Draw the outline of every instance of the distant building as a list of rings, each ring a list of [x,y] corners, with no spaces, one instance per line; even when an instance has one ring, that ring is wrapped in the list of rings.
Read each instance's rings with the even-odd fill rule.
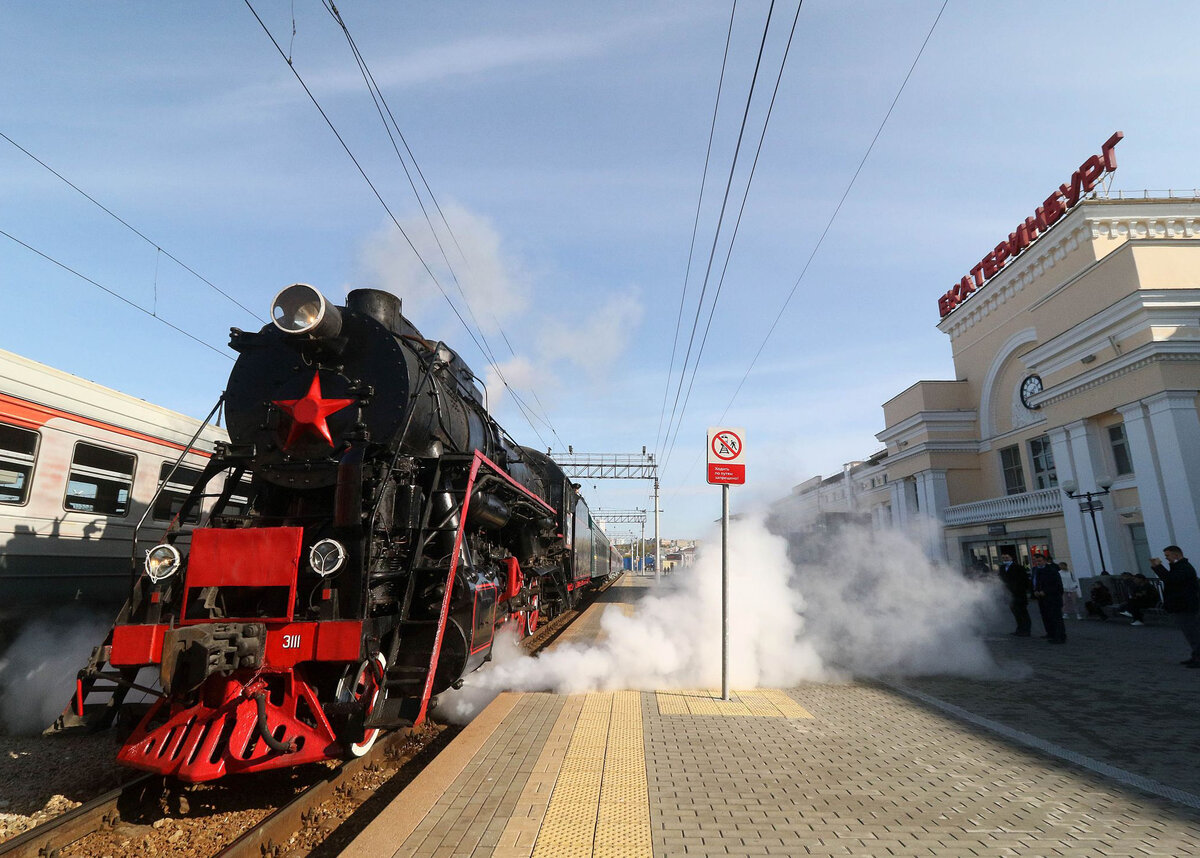
[[[793,534],[827,527],[835,515],[867,516],[874,527],[904,526],[920,517],[938,524],[923,531],[927,553],[966,568],[994,567],[1000,551],[1012,551],[1024,561],[1041,551],[1070,562],[1078,575],[1144,570],[1164,545],[1177,544],[1196,557],[1200,549],[1200,199],[1146,195],[1133,199],[1082,199],[1011,260],[999,267],[993,254],[988,280],[946,305],[938,328],[952,339],[954,380],[919,381],[883,404],[885,428],[876,436],[887,449],[828,478],[813,478],[773,505],[777,526]],[[1109,491],[1088,508],[1063,490]]]

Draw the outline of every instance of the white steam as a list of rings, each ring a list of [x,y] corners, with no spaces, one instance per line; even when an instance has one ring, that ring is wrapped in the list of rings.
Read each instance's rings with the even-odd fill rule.
[[[730,524],[730,683],[733,688],[788,687],[802,681],[830,681],[848,677],[895,677],[935,673],[985,677],[1001,674],[981,638],[982,626],[996,595],[988,586],[968,580],[944,564],[930,563],[918,545],[900,532],[847,528],[831,539],[800,546],[800,553],[819,552],[820,562],[790,562],[785,539],[768,532],[760,517],[749,517]],[[662,590],[638,601],[629,617],[615,604],[607,605],[602,619],[603,639],[591,645],[565,644],[534,659],[520,655],[511,637],[498,642],[492,665],[467,677],[464,689],[439,697],[438,716],[460,722],[468,720],[502,690],[564,692],[625,689],[717,688],[721,679],[721,598],[720,537],[709,539],[694,568],[678,571],[664,581]]]
[[[23,628],[0,658],[0,724],[11,735],[36,735],[52,724],[70,701],[78,671],[85,666],[93,648],[102,643],[111,625],[111,615],[101,616],[71,605],[30,622]]]
[[[358,261],[366,280],[361,285],[382,289],[401,297],[406,317],[415,320],[430,318],[446,330],[458,329],[445,298],[430,278],[427,265],[456,306],[462,307],[465,294],[475,321],[488,335],[525,311],[530,302],[530,277],[517,258],[506,252],[499,233],[490,220],[454,204],[441,206],[454,235],[448,234],[435,211],[430,216],[439,233],[436,239],[424,217],[416,216],[402,221],[403,235],[390,220],[363,242]],[[436,338],[436,331],[425,332]]]
[[[542,401],[549,401],[568,379],[576,379],[582,370],[594,388],[609,384],[610,370],[627,352],[646,312],[635,287],[572,298],[556,283],[538,289],[536,273],[509,246],[490,218],[452,204],[441,206],[454,233],[447,232],[436,213],[431,216],[439,239],[422,216],[401,221],[404,235],[389,220],[363,241],[358,253],[359,284],[389,291],[403,299],[403,313],[429,337],[455,342],[464,322],[472,331],[478,326],[488,343],[489,357],[475,356],[464,340],[457,343],[486,384],[492,412],[509,397],[509,387],[525,399],[527,408],[541,410],[529,392],[539,390]],[[447,302],[447,296],[462,317],[461,323]],[[433,271],[442,290],[429,277]]]

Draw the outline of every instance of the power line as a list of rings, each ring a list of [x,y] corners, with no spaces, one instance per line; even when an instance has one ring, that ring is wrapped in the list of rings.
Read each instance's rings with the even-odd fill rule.
[[[697,305],[689,342],[668,423],[667,435],[671,436],[671,429],[674,423],[684,379],[695,340],[696,332],[706,293],[718,242],[745,131],[764,52],[775,2],[772,0],[765,24],[752,79],[748,93],[736,145],[714,234],[705,275]],[[669,458],[669,451],[663,462]]]
[[[935,30],[950,0],[945,0],[925,37],[898,90],[832,214],[803,267],[801,272],[783,303],[742,378],[718,420],[722,422],[736,399],[771,337],[833,224],[899,100]],[[692,462],[680,483],[684,483],[699,460],[699,454]]]
[[[499,368],[499,360],[487,339],[444,247],[406,162],[396,143],[398,136],[423,186],[461,258],[470,271],[470,263],[461,246],[400,127],[385,97],[340,12],[329,0],[322,0],[322,5],[338,25],[347,41],[387,134],[443,260],[458,291],[485,349],[484,357],[489,361],[504,385],[513,396],[519,407],[527,408],[550,430],[560,443],[565,444],[548,417],[543,405],[541,416],[530,407],[510,385]],[[516,355],[499,321],[493,312],[493,321],[512,355]],[[536,400],[536,392],[531,390]]]
[[[261,321],[266,321],[261,316],[242,304],[226,292],[204,277],[115,213],[28,150],[4,133],[0,132],[1,137],[41,166],[129,230],[155,248],[157,252],[163,254],[228,300],[248,313]]]
[[[855,183],[915,69],[949,1],[945,0],[920,47],[896,94],[825,227],[804,265],[800,274],[788,294],[733,395],[721,416],[723,418],[737,396],[773,333],[801,283]]]
[[[730,261],[734,245],[740,228],[740,224],[761,153],[766,133],[777,97],[783,74],[790,51],[803,1],[798,4],[773,91],[764,120],[756,150],[742,198],[731,238],[726,250],[723,266],[707,319],[706,325],[688,383],[688,387],[667,455],[667,460],[673,450],[688,405],[701,358],[705,348]]]
[[[362,166],[295,67],[249,1],[244,0],[246,5],[302,87],[370,189],[458,319],[475,345],[486,360],[489,351],[481,344],[442,284],[400,223]],[[545,442],[530,418],[521,400],[514,392],[514,400],[526,421],[543,446]],[[507,389],[513,391],[496,362],[490,364]]]
[[[710,127],[700,188],[689,248],[688,259],[678,308],[668,373],[666,379],[655,445],[657,452],[662,433],[662,424],[666,411],[666,404],[676,356],[683,310],[694,252],[703,198],[707,182],[707,176],[723,84],[728,58],[737,3],[733,1],[712,118]]]
[[[10,234],[4,230],[0,230],[0,234],[14,242],[55,265],[98,288],[129,306],[153,318],[170,328],[227,359],[233,362],[234,358],[207,342],[166,320],[152,311],[145,308],[54,258]]]

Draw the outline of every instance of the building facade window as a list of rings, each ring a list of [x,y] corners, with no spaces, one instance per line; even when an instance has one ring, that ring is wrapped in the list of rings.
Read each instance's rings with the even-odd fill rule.
[[[1030,440],[1030,457],[1033,473],[1034,490],[1048,489],[1057,487],[1058,483],[1050,442],[1048,436],[1044,435]]]
[[[1134,474],[1132,459],[1123,423],[1108,427],[1108,432],[1116,473],[1119,477]]]
[[[1005,485],[1006,495],[1025,493],[1026,489],[1020,455],[1020,448],[1015,445],[999,450]]]

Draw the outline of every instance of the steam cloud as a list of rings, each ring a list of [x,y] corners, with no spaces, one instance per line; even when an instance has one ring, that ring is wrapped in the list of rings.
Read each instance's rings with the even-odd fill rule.
[[[0,658],[0,722],[10,735],[37,735],[58,717],[73,695],[76,674],[86,663],[93,648],[103,642],[112,621],[111,615],[100,616],[75,606],[70,606],[26,624]]]
[[[803,681],[839,681],[852,677],[901,677],[934,673],[991,678],[1006,673],[992,658],[980,636],[998,599],[990,585],[968,580],[947,565],[929,562],[919,545],[900,531],[847,527],[833,535],[801,546],[798,553],[814,559],[789,560],[786,540],[769,532],[761,515],[730,523],[730,683],[733,688],[787,687]],[[464,689],[439,696],[438,717],[461,723],[469,720],[502,690],[566,692],[625,689],[713,688],[720,686],[721,561],[719,536],[709,539],[695,566],[664,579],[663,591],[639,600],[631,617],[610,606],[602,616],[603,639],[592,645],[565,644],[536,658],[523,655],[512,636],[498,638],[492,664],[466,678]]]

